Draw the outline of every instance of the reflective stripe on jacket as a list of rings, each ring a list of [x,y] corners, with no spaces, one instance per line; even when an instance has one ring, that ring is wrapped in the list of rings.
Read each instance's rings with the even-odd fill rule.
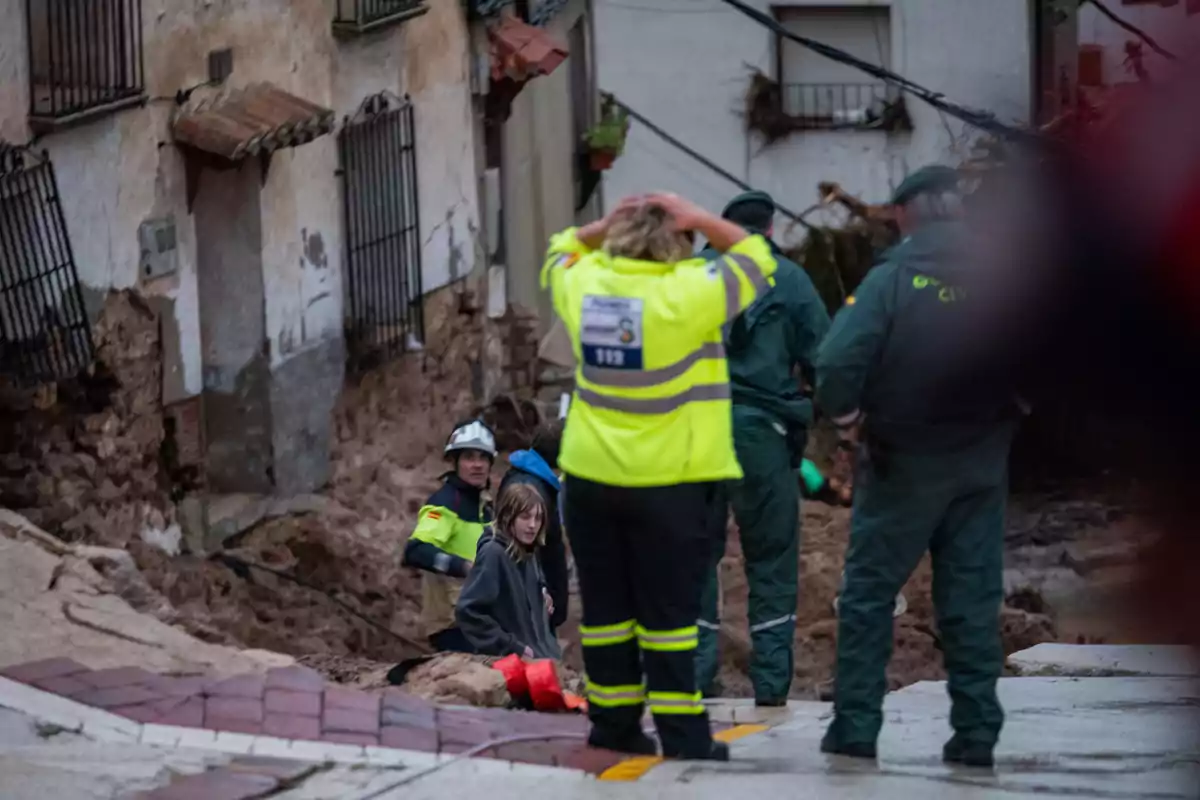
[[[752,234],[715,260],[693,259],[669,265],[610,256],[602,251],[588,251],[571,228],[552,238],[542,279],[550,284],[555,307],[570,337],[577,363],[575,393],[569,411],[558,464],[566,473],[605,484],[629,487],[657,486],[740,478],[742,473],[733,450],[729,377],[720,328],[752,303],[769,284],[777,264],[766,240]]]
[[[418,512],[418,522],[411,538],[417,541],[425,542],[451,555],[470,561],[474,560],[479,539],[491,517],[480,489],[468,485],[451,474],[442,487],[431,496]]]

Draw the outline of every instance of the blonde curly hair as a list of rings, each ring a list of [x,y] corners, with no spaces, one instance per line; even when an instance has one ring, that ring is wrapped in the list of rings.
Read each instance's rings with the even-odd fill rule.
[[[691,232],[678,231],[674,227],[666,210],[654,204],[643,204],[615,210],[607,231],[603,247],[611,256],[665,263],[675,263],[692,257],[694,244]]]

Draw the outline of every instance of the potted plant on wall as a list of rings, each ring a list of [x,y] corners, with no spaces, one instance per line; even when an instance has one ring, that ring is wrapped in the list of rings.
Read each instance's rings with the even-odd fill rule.
[[[595,126],[585,133],[584,137],[587,147],[591,170],[598,172],[609,169],[623,150],[629,126],[628,114],[618,106],[612,96],[606,96],[602,104],[600,118]]]

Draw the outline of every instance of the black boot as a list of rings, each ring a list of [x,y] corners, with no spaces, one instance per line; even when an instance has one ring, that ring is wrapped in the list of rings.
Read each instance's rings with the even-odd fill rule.
[[[777,708],[786,706],[788,701],[786,697],[780,698],[756,698],[755,703],[755,707]]]
[[[943,747],[943,761],[968,766],[990,768],[994,766],[994,744],[961,738],[956,733]]]
[[[728,744],[713,739],[706,745],[701,745],[702,750],[694,748],[686,750],[675,751],[671,749],[664,749],[664,756],[673,759],[695,761],[719,761],[726,762],[730,760],[730,749]]]
[[[843,742],[839,740],[831,726],[822,739],[820,748],[823,753],[873,760],[877,758],[877,748],[875,742]]]
[[[632,755],[651,756],[657,755],[658,750],[655,741],[639,729],[619,732],[611,732],[594,725],[588,737],[588,746],[615,751]]]

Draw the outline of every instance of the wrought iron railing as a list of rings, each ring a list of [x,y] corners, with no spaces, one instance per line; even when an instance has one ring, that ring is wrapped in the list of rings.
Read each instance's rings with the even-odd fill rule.
[[[78,118],[141,102],[145,94],[141,0],[26,0],[30,86],[30,117],[35,129],[46,129],[68,124]]]
[[[352,371],[358,371],[395,357],[424,340],[417,166],[413,107],[409,101],[384,94],[367,98],[354,117],[347,118],[339,136],[346,239],[346,340]]]
[[[883,127],[882,122],[886,120],[888,108],[900,99],[900,91],[883,83],[845,84],[784,84],[781,88],[782,112],[793,119],[797,128],[808,129],[865,128]]]
[[[361,34],[423,14],[429,9],[425,0],[336,0],[336,13],[333,25],[335,33],[350,34]]]
[[[0,374],[23,384],[45,383],[76,376],[90,364],[94,353],[91,335],[59,196],[53,165],[46,154],[36,154],[0,143]]]

